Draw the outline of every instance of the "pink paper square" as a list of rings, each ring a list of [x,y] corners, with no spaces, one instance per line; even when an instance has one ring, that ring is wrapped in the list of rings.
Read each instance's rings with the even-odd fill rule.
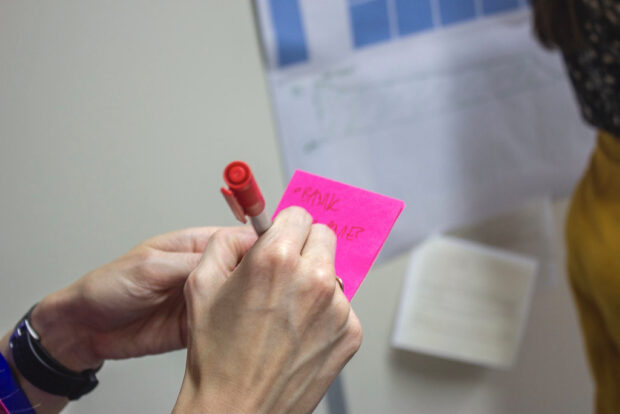
[[[389,234],[395,222],[405,206],[405,202],[298,170],[293,176],[275,212],[274,217],[282,210],[290,206],[299,206],[305,208],[313,217],[316,222],[328,225],[337,235],[337,242],[335,266],[336,273],[344,281],[346,297],[351,300],[367,274]]]

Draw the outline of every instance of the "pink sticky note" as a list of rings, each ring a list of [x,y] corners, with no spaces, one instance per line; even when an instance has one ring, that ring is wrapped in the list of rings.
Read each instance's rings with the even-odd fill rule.
[[[275,212],[274,217],[282,210],[290,206],[299,206],[305,208],[313,217],[316,222],[328,225],[337,234],[337,242],[335,266],[336,273],[344,282],[346,296],[350,301],[366,276],[398,217],[405,206],[405,202],[298,170],[294,174]]]

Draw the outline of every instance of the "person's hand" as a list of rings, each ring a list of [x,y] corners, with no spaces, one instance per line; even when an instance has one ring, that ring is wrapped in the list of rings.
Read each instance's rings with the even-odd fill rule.
[[[281,212],[269,230],[252,246],[254,241],[228,230],[217,232],[212,238],[199,265],[189,277],[185,287],[188,313],[189,337],[186,373],[173,413],[305,413],[314,409],[332,381],[360,346],[362,333],[360,324],[336,279],[334,260],[336,236],[327,226],[312,223],[312,217],[303,209],[292,207]]]
[[[31,318],[34,329],[40,334],[43,346],[60,362],[69,368],[78,371],[99,366],[106,359],[120,359],[160,353],[186,347],[186,312],[183,289],[187,278],[197,265],[212,235],[218,228],[203,227],[186,229],[154,237],[142,243],[120,258],[89,273],[71,285],[46,297],[35,307]],[[230,233],[251,243],[256,239],[251,228],[231,228]]]

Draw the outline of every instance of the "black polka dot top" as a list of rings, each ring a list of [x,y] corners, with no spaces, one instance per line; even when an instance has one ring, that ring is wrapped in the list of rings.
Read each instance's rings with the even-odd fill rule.
[[[620,0],[577,0],[577,11],[584,39],[588,46],[575,53],[565,53],[565,59],[570,77],[575,88],[583,116],[589,123],[620,138]]]

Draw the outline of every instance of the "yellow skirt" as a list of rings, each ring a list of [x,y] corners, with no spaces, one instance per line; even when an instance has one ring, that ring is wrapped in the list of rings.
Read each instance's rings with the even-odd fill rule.
[[[578,186],[572,200],[566,224],[566,238],[568,258],[568,273],[574,297],[578,310],[590,366],[596,384],[596,413],[620,413],[620,140],[605,132],[599,132],[597,145],[585,175]]]

